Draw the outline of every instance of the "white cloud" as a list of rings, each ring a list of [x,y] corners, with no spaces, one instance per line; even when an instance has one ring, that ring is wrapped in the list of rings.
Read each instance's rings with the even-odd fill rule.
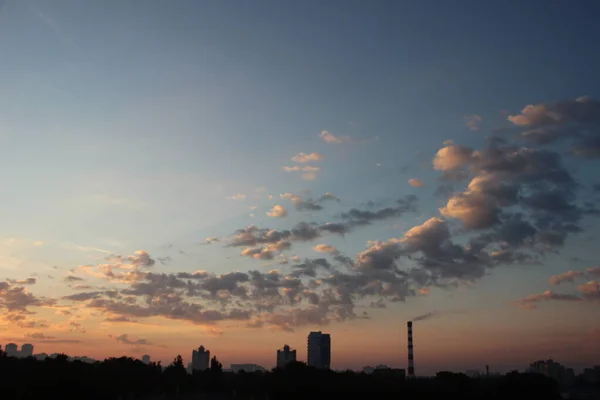
[[[245,196],[247,195],[239,193],[232,196],[226,197],[227,200],[243,200],[247,197]]]
[[[282,218],[280,217],[285,217],[288,215],[287,211],[284,206],[279,205],[275,205],[271,210],[266,213],[268,216],[273,217]]]
[[[291,158],[292,161],[300,163],[312,162],[316,162],[324,159],[325,157],[322,155],[318,153],[313,153],[307,154],[302,152],[298,154]]]

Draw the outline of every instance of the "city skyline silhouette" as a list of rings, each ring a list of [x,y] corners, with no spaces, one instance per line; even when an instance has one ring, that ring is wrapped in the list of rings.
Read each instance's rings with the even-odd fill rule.
[[[3,190],[0,207],[0,344],[33,344],[33,353],[59,354],[96,360],[150,357],[166,367],[179,355],[186,368],[201,345],[211,353],[196,360],[206,366],[215,355],[226,371],[233,365],[257,365],[271,371],[284,344],[297,351],[296,361],[338,371],[383,365],[408,371],[407,321],[413,321],[415,371],[418,378],[446,371],[525,372],[538,360],[553,360],[578,375],[599,363],[600,269],[596,246],[599,235],[600,83],[597,79],[600,6],[592,2],[535,4],[527,2],[351,1],[239,1],[0,0],[0,141]],[[307,335],[322,331],[322,336],[309,361]]]

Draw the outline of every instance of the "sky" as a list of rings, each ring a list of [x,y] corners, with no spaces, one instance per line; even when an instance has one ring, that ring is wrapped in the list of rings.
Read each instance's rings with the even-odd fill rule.
[[[406,321],[413,319],[416,375],[445,370],[522,370],[535,360],[550,358],[579,370],[594,363],[600,341],[600,268],[597,260],[600,139],[600,64],[598,2],[440,1],[241,1],[0,0],[0,280],[0,343],[33,343],[36,351],[98,358],[148,355],[167,364],[179,353],[189,362],[192,350],[204,344],[225,365],[250,362],[273,368],[277,349],[288,343],[304,362],[308,332],[320,330],[332,336],[332,369],[382,364],[406,369]]]

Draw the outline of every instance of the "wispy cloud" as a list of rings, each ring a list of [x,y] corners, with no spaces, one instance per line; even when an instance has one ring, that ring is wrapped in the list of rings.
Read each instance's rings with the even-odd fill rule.
[[[413,178],[408,181],[408,182],[412,187],[419,188],[425,186],[425,184],[421,179],[415,178]]]
[[[352,141],[352,138],[348,136],[335,136],[327,130],[323,130],[320,134],[320,138],[327,143],[334,144],[339,144],[346,143]]]
[[[291,158],[292,161],[300,163],[313,162],[321,161],[325,158],[324,156],[318,153],[313,153],[307,154],[302,152],[298,154]]]
[[[474,114],[469,116],[465,117],[465,123],[468,129],[472,131],[477,131],[480,129],[480,125],[482,121],[482,117],[478,114]]]
[[[234,195],[226,197],[227,200],[244,200],[246,197],[246,195],[241,193],[239,193]]]

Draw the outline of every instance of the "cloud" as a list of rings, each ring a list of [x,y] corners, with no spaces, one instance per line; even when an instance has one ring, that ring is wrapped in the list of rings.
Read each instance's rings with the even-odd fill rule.
[[[398,217],[406,213],[416,211],[417,205],[417,197],[413,195],[408,195],[396,201],[396,206],[383,208],[377,211],[361,210],[354,208],[341,214],[340,219],[348,220],[350,225],[367,225],[377,220],[382,220],[394,217]]]
[[[310,198],[304,200],[301,196],[290,193],[283,193],[279,196],[283,199],[287,199],[291,200],[291,201],[297,211],[318,211],[324,208],[314,200]]]
[[[320,169],[319,167],[309,166],[291,166],[293,167],[284,166],[283,169],[287,172],[302,172],[300,175],[301,179],[311,181],[317,179],[317,173]]]
[[[348,136],[339,136],[337,137],[332,134],[328,131],[327,130],[323,130],[320,134],[321,139],[327,143],[334,144],[340,144],[352,141],[352,138]]]
[[[413,178],[409,180],[408,183],[413,187],[419,188],[425,186],[425,184],[421,179],[415,178]]]
[[[519,244],[527,243],[546,250],[563,244],[568,235],[581,231],[579,223],[584,215],[597,213],[589,207],[583,207],[575,202],[577,185],[576,181],[564,166],[559,154],[551,151],[513,146],[497,140],[484,149],[476,151],[454,145],[445,147],[438,152],[434,161],[436,168],[444,171],[462,168],[466,178],[470,180],[465,190],[452,194],[440,211],[442,216],[459,220],[467,230],[477,231],[496,229],[495,235],[513,235],[505,238],[516,246],[516,235],[520,235]]]
[[[42,241],[34,241],[32,244],[35,246],[43,246],[45,243]]]
[[[550,301],[588,302],[600,301],[600,283],[592,279],[586,283],[578,285],[576,288],[577,294],[564,294],[558,293],[548,290],[542,293],[526,296],[514,302],[518,307],[531,309],[536,308],[538,303]],[[557,285],[566,282],[573,284],[576,279],[582,277],[598,275],[599,267],[594,267],[579,271],[570,271],[560,274],[551,276],[548,282],[552,285]]]
[[[340,202],[340,199],[336,196],[333,194],[329,192],[325,192],[319,197],[318,201],[322,202],[331,200],[332,201]]]
[[[575,278],[583,276],[585,274],[581,271],[567,271],[567,272],[560,274],[551,276],[549,279],[549,284],[552,285],[557,285],[563,282],[573,282]]]
[[[46,336],[44,333],[40,332],[35,332],[33,333],[26,333],[25,336],[26,338],[33,339],[54,339],[54,337],[50,336]]]
[[[433,166],[435,170],[446,171],[451,171],[460,168],[468,162],[473,154],[474,150],[468,147],[451,144],[439,149],[433,160]]]
[[[326,157],[318,153],[313,153],[307,154],[302,152],[298,154],[291,158],[291,161],[298,162],[298,163],[317,162],[322,160]]]
[[[479,114],[474,114],[469,116],[465,117],[465,123],[469,130],[474,131],[478,131],[480,128],[480,123],[482,122],[482,118]]]
[[[205,243],[208,244],[213,244],[219,242],[220,239],[217,237],[208,237],[205,239]]]
[[[595,267],[587,268],[586,271],[588,274],[598,276],[600,277],[600,266]]]
[[[26,288],[22,286],[17,286],[13,283],[7,281],[5,282],[0,282],[0,308],[5,309],[8,313],[23,314],[27,314],[31,312],[27,309],[30,307],[34,307],[49,306],[54,304],[54,300],[38,297],[28,292]]]
[[[271,209],[270,211],[266,212],[266,214],[270,217],[274,217],[279,218],[288,216],[288,213],[284,206],[278,205],[274,205]]]
[[[36,278],[32,277],[21,280],[13,280],[9,279],[7,280],[10,284],[15,285],[32,285],[36,284],[37,280]]]
[[[520,137],[530,143],[540,145],[547,145],[561,141],[571,145],[571,153],[576,156],[586,158],[596,158],[600,156],[600,101],[585,96],[547,104],[532,104],[525,106],[519,114],[511,115],[507,117],[519,130]]]
[[[542,293],[530,295],[520,299],[516,301],[517,306],[523,308],[527,308],[531,309],[537,307],[537,303],[549,301],[553,300],[562,301],[578,302],[583,300],[581,298],[575,295],[563,294],[556,293],[552,291],[548,290]]]
[[[84,279],[76,276],[70,275],[69,275],[64,278],[64,281],[69,282],[84,281]]]
[[[244,200],[246,197],[246,195],[241,193],[239,193],[234,195],[226,197],[227,200]]]
[[[320,169],[320,167],[308,166],[294,166],[290,167],[284,166],[283,169],[287,172],[299,172],[297,171],[304,172],[318,172]]]
[[[146,318],[164,318],[198,325],[207,330],[221,331],[221,324],[234,322],[253,327],[269,328],[291,331],[299,327],[316,326],[368,317],[362,312],[370,307],[384,307],[391,302],[407,301],[412,297],[425,295],[436,288],[450,289],[463,285],[470,285],[499,268],[510,265],[525,266],[538,263],[550,252],[558,252],[568,238],[583,231],[585,217],[599,214],[593,207],[577,197],[581,187],[567,168],[562,154],[535,146],[526,146],[491,137],[482,148],[474,148],[448,143],[438,150],[432,162],[439,175],[439,184],[452,186],[439,211],[411,226],[404,233],[386,240],[368,241],[364,249],[355,254],[342,254],[327,243],[327,235],[335,234],[346,235],[361,227],[394,218],[406,223],[410,213],[417,211],[418,198],[408,195],[387,207],[361,206],[333,215],[332,220],[304,221],[277,229],[252,225],[237,230],[228,238],[222,238],[223,246],[237,248],[241,256],[257,260],[258,270],[240,271],[218,274],[205,271],[189,272],[172,270],[162,273],[147,269],[151,255],[111,256],[97,265],[81,266],[79,270],[109,283],[111,288],[69,293],[59,301],[84,309],[90,309],[108,319],[142,321]],[[546,292],[521,299],[518,304],[525,307],[534,307],[542,301],[570,301],[583,304],[597,301],[599,268],[558,275],[551,281],[563,284],[582,277],[586,279],[567,293]],[[324,208],[326,201],[340,201],[334,194],[314,198],[284,192],[280,197],[289,200],[296,210],[316,211]],[[302,259],[290,251],[309,247],[319,252],[329,253],[326,258]]]
[[[318,244],[313,247],[313,250],[317,252],[326,253],[338,253],[338,251],[334,246],[323,244]]]
[[[122,335],[115,337],[115,340],[121,343],[129,345],[152,345],[152,343],[146,339],[141,338],[133,340],[129,339],[129,338],[128,334],[122,334]]]

